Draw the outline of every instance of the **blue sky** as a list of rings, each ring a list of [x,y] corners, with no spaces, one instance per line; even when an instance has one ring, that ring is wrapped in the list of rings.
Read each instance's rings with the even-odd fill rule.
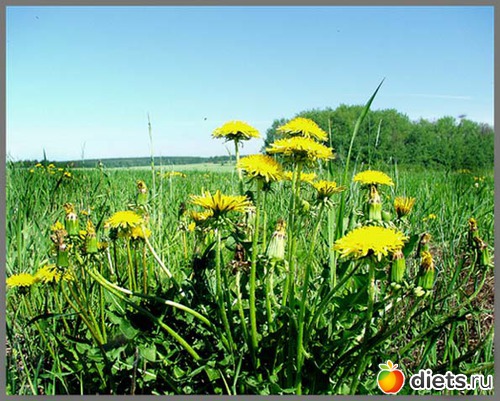
[[[228,120],[243,120],[257,128],[263,136],[275,119],[292,117],[301,111],[317,108],[336,107],[341,104],[364,104],[384,77],[385,81],[373,104],[372,109],[394,108],[415,120],[465,115],[472,120],[493,125],[494,94],[493,7],[246,7],[7,7],[7,157],[14,160],[42,158],[44,148],[50,160],[143,156],[150,155],[147,115],[152,119],[154,155],[192,155],[207,156],[228,154],[223,141],[210,138],[213,130]],[[260,139],[245,143],[242,154],[258,152],[262,145]]]

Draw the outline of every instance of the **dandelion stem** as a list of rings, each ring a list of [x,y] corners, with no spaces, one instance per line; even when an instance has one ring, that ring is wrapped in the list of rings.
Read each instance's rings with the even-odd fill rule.
[[[258,368],[259,364],[258,358],[256,357],[256,353],[258,346],[257,322],[256,317],[256,279],[257,263],[258,249],[259,225],[261,202],[262,183],[259,179],[257,182],[256,203],[256,211],[254,225],[254,234],[252,240],[252,252],[250,276],[250,289],[249,298],[251,332],[252,346],[252,358],[254,362],[255,368]]]
[[[131,239],[127,238],[126,243],[128,262],[128,268],[129,284],[132,291],[136,291],[136,281],[134,268],[134,264],[133,264],[131,251],[130,244],[130,240]]]
[[[288,267],[289,271],[286,277],[283,292],[282,304],[284,307],[287,303],[288,293],[293,284],[293,279],[295,272],[295,262],[294,264],[295,256],[294,251],[296,243],[295,220],[295,211],[298,198],[298,192],[297,187],[300,187],[301,163],[297,162],[294,169],[292,179],[292,195],[290,201],[288,221],[288,239],[287,249]]]
[[[243,307],[242,298],[241,288],[240,284],[241,272],[238,270],[236,273],[236,284],[237,298],[239,317],[240,315],[241,324],[245,341],[248,341],[248,333],[246,321]]]
[[[216,230],[216,291],[216,300],[218,304],[224,328],[229,342],[231,355],[234,349],[234,344],[226,311],[225,298],[222,288],[221,262],[222,254],[222,249],[221,245],[222,241],[221,236],[221,231],[219,227]]]
[[[305,265],[304,279],[302,291],[302,296],[298,321],[297,353],[297,365],[296,388],[296,393],[300,395],[302,392],[302,369],[305,355],[304,342],[304,322],[310,274],[311,272],[312,258],[315,248],[317,236],[321,226],[321,221],[324,209],[324,203],[321,203],[317,218],[316,224],[311,241]]]
[[[241,168],[238,167],[239,162],[240,158],[239,147],[239,142],[236,138],[234,141],[235,147],[235,156],[239,182],[239,189],[240,195],[244,195],[243,178],[243,174]]]

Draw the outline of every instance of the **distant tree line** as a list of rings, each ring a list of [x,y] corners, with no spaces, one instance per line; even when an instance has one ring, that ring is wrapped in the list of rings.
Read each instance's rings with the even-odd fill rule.
[[[39,162],[47,165],[51,163],[58,167],[94,168],[101,165],[107,168],[121,168],[147,166],[151,165],[151,157],[130,157],[128,158],[114,158],[92,159],[61,161],[39,160],[25,160],[14,163],[24,167],[31,167]],[[165,166],[207,163],[224,164],[229,162],[235,158],[227,155],[221,156],[202,157],[190,156],[159,156],[155,157],[155,166]]]
[[[442,168],[450,170],[492,168],[494,161],[494,132],[493,127],[463,118],[443,117],[433,122],[423,119],[412,121],[405,115],[394,109],[369,111],[362,124],[354,143],[351,157],[358,162],[373,166],[395,162],[400,165],[417,166],[428,168]],[[331,132],[331,145],[335,150],[337,163],[344,163],[355,124],[364,106],[341,105],[335,109],[316,109],[300,112],[297,116],[313,119],[324,131]],[[265,148],[281,135],[275,130],[289,120],[277,119],[267,131],[265,142]]]

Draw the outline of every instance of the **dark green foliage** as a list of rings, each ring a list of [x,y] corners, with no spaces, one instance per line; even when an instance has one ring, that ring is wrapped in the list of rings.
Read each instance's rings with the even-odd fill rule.
[[[433,122],[423,119],[412,121],[404,114],[394,109],[369,111],[361,126],[352,151],[352,159],[374,167],[393,161],[400,165],[420,166],[426,168],[443,168],[449,170],[467,169],[472,170],[488,168],[494,165],[494,130],[490,126],[465,119],[457,120],[452,117],[443,117]],[[324,131],[332,133],[331,142],[337,156],[337,162],[344,164],[351,135],[356,121],[364,106],[339,105],[336,109],[327,108],[322,110],[316,109],[300,112],[297,116],[313,119]],[[265,146],[269,145],[280,136],[275,130],[287,121],[282,118],[273,122],[266,135]]]

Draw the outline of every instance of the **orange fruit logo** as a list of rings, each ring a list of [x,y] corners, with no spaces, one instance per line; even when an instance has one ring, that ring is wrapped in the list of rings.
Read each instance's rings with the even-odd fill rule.
[[[404,384],[405,380],[405,376],[401,370],[397,369],[398,365],[393,363],[389,360],[384,364],[379,364],[379,367],[381,370],[378,375],[377,380],[378,385],[382,392],[386,394],[396,394],[400,391]]]

